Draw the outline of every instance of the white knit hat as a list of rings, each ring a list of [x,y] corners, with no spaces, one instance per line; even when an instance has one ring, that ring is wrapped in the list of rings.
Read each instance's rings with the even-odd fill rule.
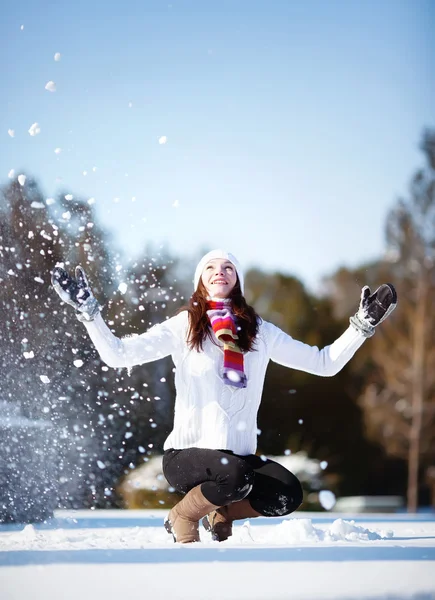
[[[242,294],[244,293],[244,279],[242,270],[240,265],[238,261],[235,256],[228,252],[222,249],[216,249],[211,251],[202,257],[197,266],[195,271],[194,278],[194,290],[196,290],[198,286],[202,273],[204,268],[208,262],[214,259],[222,259],[230,261],[234,266],[236,270],[238,277]]]

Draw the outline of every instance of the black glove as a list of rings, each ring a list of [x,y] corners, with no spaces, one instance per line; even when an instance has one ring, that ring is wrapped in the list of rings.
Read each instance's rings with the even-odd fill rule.
[[[374,334],[376,326],[388,317],[395,308],[397,304],[397,294],[393,285],[389,283],[383,284],[372,294],[370,294],[370,289],[367,285],[362,288],[360,304],[358,312],[349,320],[351,324],[366,337],[370,337]]]
[[[69,304],[75,308],[77,312],[77,317],[79,321],[93,321],[101,309],[98,302],[93,295],[87,280],[86,275],[82,267],[78,266],[75,269],[75,279],[68,274],[67,271],[60,267],[55,267],[51,278],[53,287],[63,301]]]

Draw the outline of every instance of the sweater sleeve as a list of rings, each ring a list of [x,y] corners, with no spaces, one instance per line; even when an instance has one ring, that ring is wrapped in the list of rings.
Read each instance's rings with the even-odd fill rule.
[[[186,330],[187,312],[183,312],[178,315],[152,327],[147,331],[139,335],[135,335],[119,338],[114,335],[104,321],[100,314],[92,322],[84,322],[86,329],[102,360],[109,366],[114,368],[129,367],[158,360],[174,353],[179,345],[183,343]]]
[[[315,346],[311,346],[296,340],[271,323],[263,322],[266,332],[266,341],[270,359],[281,365],[321,376],[332,376],[338,373],[353,356],[358,348],[364,343],[365,337],[350,325],[340,337],[331,344],[320,350]]]

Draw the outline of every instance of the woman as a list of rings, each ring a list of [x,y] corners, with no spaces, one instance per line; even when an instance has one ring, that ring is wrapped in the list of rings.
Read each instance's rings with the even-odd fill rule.
[[[362,291],[359,310],[350,320],[350,326],[333,344],[320,350],[295,340],[272,324],[261,319],[245,301],[243,272],[237,260],[232,254],[220,249],[209,252],[200,261],[194,274],[194,292],[187,306],[175,316],[137,336],[120,339],[113,335],[101,317],[101,308],[92,293],[82,267],[76,267],[76,280],[61,268],[54,268],[52,283],[60,298],[74,307],[103,361],[110,367],[131,367],[171,355],[175,366],[176,401],[173,429],[164,445],[163,470],[168,483],[185,496],[169,513],[164,525],[178,543],[199,542],[199,520],[212,534],[214,540],[223,541],[231,535],[233,520],[263,516],[287,515],[296,510],[302,502],[302,488],[297,478],[283,466],[255,455],[257,439],[257,417],[268,360],[317,375],[331,376],[340,371],[366,339],[374,334],[374,328],[392,312],[398,300],[392,284],[381,285],[372,296],[367,285]]]

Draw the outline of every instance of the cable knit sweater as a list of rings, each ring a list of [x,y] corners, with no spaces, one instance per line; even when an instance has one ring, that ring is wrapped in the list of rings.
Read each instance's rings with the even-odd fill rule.
[[[99,314],[93,322],[85,322],[86,328],[102,360],[111,368],[129,367],[153,361],[171,355],[175,368],[176,399],[173,430],[165,441],[164,449],[182,449],[192,447],[230,450],[241,455],[255,453],[257,444],[257,414],[260,403],[266,370],[269,360],[285,366],[322,376],[331,376],[339,372],[366,339],[352,325],[332,344],[320,350],[296,340],[269,322],[261,321],[255,350],[245,354],[245,371],[248,383],[246,388],[237,388],[226,384],[222,381],[223,357],[222,345],[207,339],[202,352],[192,351],[187,347],[188,313],[184,311],[142,334],[120,339],[113,335]]]

